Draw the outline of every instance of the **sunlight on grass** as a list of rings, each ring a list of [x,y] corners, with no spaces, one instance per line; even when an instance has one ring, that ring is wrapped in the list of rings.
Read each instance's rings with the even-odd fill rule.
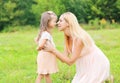
[[[0,83],[7,83],[9,80],[9,83],[34,83],[37,75],[36,72],[36,58],[37,54],[36,47],[37,46],[34,41],[34,39],[38,33],[38,30],[27,30],[25,31],[20,31],[12,33],[0,33]],[[120,76],[120,51],[120,29],[114,29],[110,30],[104,29],[102,30],[90,30],[87,32],[91,34],[91,35],[98,47],[100,47],[109,59],[111,64],[111,73],[114,75],[115,79],[115,83],[119,83],[120,81],[119,74]],[[61,63],[58,59],[59,72],[55,74],[52,74],[52,77],[53,83],[70,83],[75,73],[75,65],[71,66],[69,66],[64,63]],[[55,29],[52,34],[57,48],[58,49],[62,52],[63,51],[64,43],[64,37],[62,32],[60,32],[56,29]],[[43,83],[45,83],[44,81]]]

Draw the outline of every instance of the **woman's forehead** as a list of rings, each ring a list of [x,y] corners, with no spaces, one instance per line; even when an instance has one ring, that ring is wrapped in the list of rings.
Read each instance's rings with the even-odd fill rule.
[[[63,15],[61,15],[59,19],[62,20],[64,19]]]

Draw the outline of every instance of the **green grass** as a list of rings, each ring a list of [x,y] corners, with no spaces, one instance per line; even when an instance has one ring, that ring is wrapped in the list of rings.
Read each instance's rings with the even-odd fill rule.
[[[34,41],[34,39],[36,36],[38,32],[38,31],[34,29],[32,30],[21,31],[10,33],[0,33],[0,83],[34,83],[37,75],[36,72],[36,55],[37,57],[36,45]],[[111,64],[111,73],[114,75],[115,79],[115,83],[120,83],[120,33],[120,29],[104,29],[102,30],[89,30],[88,33],[90,33],[90,34],[95,41],[98,47],[100,47],[109,59]],[[52,74],[52,77],[53,83],[70,83],[75,73],[75,65],[71,66],[67,66],[66,64],[62,63],[58,60],[59,72],[55,74]],[[58,31],[55,29],[53,32],[54,41],[58,49],[62,52],[63,50],[64,44],[63,33]]]

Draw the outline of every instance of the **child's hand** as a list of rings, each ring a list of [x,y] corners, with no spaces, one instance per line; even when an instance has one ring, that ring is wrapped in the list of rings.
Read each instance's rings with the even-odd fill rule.
[[[36,49],[38,52],[38,47]]]
[[[38,46],[36,49],[38,52],[40,50]]]

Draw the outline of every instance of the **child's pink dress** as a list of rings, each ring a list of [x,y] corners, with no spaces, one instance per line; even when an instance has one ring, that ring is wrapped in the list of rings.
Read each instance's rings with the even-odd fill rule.
[[[37,73],[40,74],[49,74],[58,72],[58,68],[55,55],[52,54],[52,53],[44,51],[45,50],[41,50],[38,52],[37,61]],[[46,31],[44,31],[44,33],[43,31],[40,39],[39,38],[39,42],[40,44],[41,40],[46,39],[47,39],[47,41],[46,46],[49,42],[50,43],[55,47],[55,44],[54,44],[52,36]]]

